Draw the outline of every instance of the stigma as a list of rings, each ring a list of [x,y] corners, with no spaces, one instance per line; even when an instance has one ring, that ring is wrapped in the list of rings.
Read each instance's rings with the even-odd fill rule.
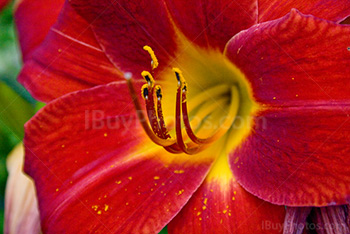
[[[145,82],[141,89],[141,95],[144,101],[146,109],[146,115],[139,101],[131,78],[127,79],[128,88],[131,94],[139,121],[148,137],[156,144],[162,147],[169,152],[176,154],[184,153],[191,155],[201,152],[226,133],[234,121],[238,111],[239,101],[239,94],[236,86],[229,88],[230,96],[230,102],[227,114],[223,121],[221,122],[219,127],[209,136],[205,138],[201,138],[197,136],[191,124],[190,119],[187,101],[188,86],[181,69],[174,67],[172,71],[177,82],[176,98],[175,105],[175,125],[174,129],[169,129],[164,119],[162,101],[163,95],[161,86],[157,84],[151,72],[147,71],[143,71],[140,75],[144,78]],[[149,53],[152,61],[151,64],[152,71],[158,67],[159,63],[152,48],[148,46],[144,46],[144,50]],[[214,93],[223,90],[227,90],[227,87],[222,87],[213,87],[208,91]],[[200,95],[192,101],[198,106],[203,104],[203,98]],[[174,132],[172,135],[169,133]]]

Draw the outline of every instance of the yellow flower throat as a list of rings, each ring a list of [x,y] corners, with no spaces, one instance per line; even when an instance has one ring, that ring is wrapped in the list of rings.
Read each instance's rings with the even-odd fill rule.
[[[224,70],[223,74],[226,74],[223,79],[216,76],[212,77],[211,72],[203,72],[211,76],[198,80],[190,79],[188,84],[183,73],[179,68],[172,68],[173,79],[176,79],[177,83],[175,103],[175,107],[167,104],[162,106],[163,93],[161,86],[157,84],[152,75],[154,70],[158,67],[158,60],[153,50],[148,46],[143,47],[150,54],[152,61],[152,73],[144,70],[141,74],[146,82],[141,89],[141,93],[145,103],[147,113],[145,114],[134,89],[133,83],[132,79],[127,79],[128,86],[136,109],[138,118],[148,137],[156,144],[163,147],[167,151],[171,153],[178,154],[183,153],[191,155],[199,153],[206,149],[213,143],[225,135],[235,137],[236,141],[230,141],[234,144],[239,143],[250,128],[250,124],[248,119],[243,119],[248,117],[254,108],[254,103],[251,98],[248,86],[245,82],[245,79],[235,79],[238,77],[244,77],[238,70],[227,68],[226,64],[219,60],[219,70]],[[174,108],[175,109],[174,118],[166,123],[166,119],[164,115],[164,109]],[[205,66],[197,65],[185,70],[197,70],[189,73],[202,73]],[[238,116],[242,117],[238,121],[247,121],[247,123],[240,123],[240,129],[234,129],[234,124]],[[193,94],[189,99],[188,90],[189,87],[194,87]]]

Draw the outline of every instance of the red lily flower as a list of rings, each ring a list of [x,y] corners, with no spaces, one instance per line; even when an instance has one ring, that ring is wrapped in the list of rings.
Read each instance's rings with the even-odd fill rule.
[[[280,233],[280,229],[267,228],[264,224],[282,224],[284,217],[284,207],[276,205],[301,206],[323,206],[348,203],[350,188],[348,149],[348,94],[350,67],[349,26],[335,24],[350,14],[349,4],[337,4],[332,1],[312,1],[307,5],[292,1],[261,1],[246,1],[238,3],[228,1],[210,2],[141,1],[137,3],[100,1],[73,0],[66,4],[57,22],[41,45],[26,63],[19,79],[37,99],[51,102],[26,125],[26,154],[25,171],[35,179],[39,201],[43,231],[49,233],[69,232],[156,233],[167,224],[170,233]],[[135,109],[141,109],[135,89],[141,87],[152,125],[150,129]],[[181,123],[194,116],[201,116],[197,130],[193,134],[186,124],[187,135],[181,129]],[[158,69],[155,55],[150,47],[146,47],[153,61],[151,69],[148,54],[139,49],[146,45],[151,46],[158,57]],[[226,116],[224,123],[229,123],[229,127],[222,131],[221,116]],[[311,13],[316,16],[305,15],[296,10],[288,11],[294,6],[304,13]],[[206,118],[217,127],[206,127]],[[133,84],[125,79],[132,72]],[[148,84],[137,76],[142,72]],[[175,116],[175,121],[169,120],[168,116]],[[174,125],[163,125],[163,120]]]

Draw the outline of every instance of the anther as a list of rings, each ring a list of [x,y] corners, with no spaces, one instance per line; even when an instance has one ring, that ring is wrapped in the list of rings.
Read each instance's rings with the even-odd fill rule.
[[[143,91],[141,93],[143,98],[146,100],[150,99],[149,98],[149,92],[148,85],[146,84],[144,85],[143,85],[141,89]]]
[[[181,87],[187,86],[186,85],[186,83],[181,70],[178,68],[173,68],[172,70],[174,71],[176,78],[178,82],[178,86]]]
[[[157,99],[160,101],[161,101],[162,97],[161,87],[158,85],[155,87]]]
[[[143,47],[144,50],[148,52],[151,57],[152,61],[151,63],[152,69],[153,70],[157,68],[159,64],[157,57],[156,57],[154,52],[151,47],[146,45],[146,46]]]
[[[149,86],[149,87],[153,87],[154,83],[154,79],[152,75],[147,71],[143,71],[141,74],[146,81]]]

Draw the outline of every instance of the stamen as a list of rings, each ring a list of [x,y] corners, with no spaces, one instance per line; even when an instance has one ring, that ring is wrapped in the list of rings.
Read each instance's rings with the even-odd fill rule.
[[[142,95],[145,100],[148,118],[151,125],[151,127],[153,131],[157,136],[162,138],[162,136],[158,122],[157,116],[155,108],[153,93],[154,91],[154,87],[149,88],[147,83],[142,86]]]
[[[185,87],[185,83],[186,83],[181,70],[178,68],[174,68],[171,70],[173,70],[176,76],[176,78],[178,82],[178,87],[180,86],[184,86],[181,88]]]
[[[183,95],[186,91],[186,83],[182,75],[181,71],[177,68],[173,68],[173,70],[179,83],[177,91],[176,104],[176,119],[175,117],[176,127],[175,127],[177,143],[180,148],[184,153],[189,154],[194,154],[198,153],[206,148],[207,147],[192,144],[188,145],[184,142],[182,134],[181,119],[182,106],[181,103],[185,100],[182,100]]]
[[[193,131],[190,124],[189,119],[187,108],[186,96],[186,92],[183,93],[182,107],[183,113],[183,119],[186,131],[188,135],[192,141],[198,144],[207,144],[212,142],[216,140],[226,133],[228,129],[228,126],[232,126],[233,123],[237,114],[239,105],[239,94],[238,90],[236,86],[231,87],[231,103],[229,109],[229,111],[224,121],[216,132],[210,137],[205,139],[197,137]]]
[[[155,88],[157,97],[157,114],[159,121],[160,129],[162,134],[165,139],[171,138],[171,137],[168,132],[164,119],[162,108],[161,99],[162,101],[162,95],[161,88],[158,84]]]
[[[151,128],[150,129],[149,125],[146,120],[144,113],[138,100],[138,98],[135,91],[133,86],[133,82],[131,78],[129,79],[127,79],[127,84],[133,101],[137,114],[137,116],[140,122],[146,133],[153,142],[158,145],[165,147],[173,145],[177,142],[176,141],[167,139],[162,139],[155,135]]]
[[[148,100],[149,98],[149,94],[148,85],[146,84],[142,86],[141,90],[141,94],[144,100]]]
[[[153,70],[157,68],[159,64],[158,60],[154,52],[151,47],[146,45],[146,46],[143,47],[144,50],[148,52],[151,57],[152,61],[151,63],[152,69]]]
[[[143,71],[141,74],[146,81],[149,87],[153,87],[154,83],[154,79],[152,75],[148,72],[147,71]]]
[[[231,127],[238,111],[239,95],[237,87],[231,87],[231,101],[228,114],[226,120],[215,132],[211,137],[205,139],[197,137],[191,127],[187,105],[187,84],[182,72],[179,68],[173,68],[178,84],[176,96],[175,127],[176,138],[174,140],[169,133],[164,119],[162,105],[162,88],[158,85],[154,85],[155,81],[150,72],[144,70],[141,74],[147,83],[142,86],[141,95],[145,101],[149,123],[146,121],[145,116],[134,89],[131,77],[127,78],[127,83],[137,112],[137,116],[146,133],[155,144],[162,146],[169,152],[177,154],[178,153],[195,154],[200,152],[207,148],[211,143],[222,136],[228,129],[223,128],[227,126]],[[197,95],[197,98],[193,99],[194,106],[198,106],[210,98],[223,94],[229,91],[228,86],[220,86],[209,89],[209,93],[204,93]],[[199,109],[198,114],[204,118],[215,110],[216,106],[211,104],[203,109]],[[144,50],[148,51],[152,59],[152,70],[158,67],[158,61],[153,51],[149,46],[145,46]],[[222,95],[222,98],[215,101],[221,105],[227,102],[227,97]],[[184,136],[186,131],[191,142],[185,143]],[[186,128],[182,131],[182,120]],[[155,104],[155,98],[157,103]]]
[[[192,99],[188,100],[190,108],[192,106],[196,107],[205,102],[207,102],[207,100],[215,100],[215,98],[213,98],[226,93],[227,93],[230,91],[230,87],[226,85],[219,85],[209,88],[197,95]]]

